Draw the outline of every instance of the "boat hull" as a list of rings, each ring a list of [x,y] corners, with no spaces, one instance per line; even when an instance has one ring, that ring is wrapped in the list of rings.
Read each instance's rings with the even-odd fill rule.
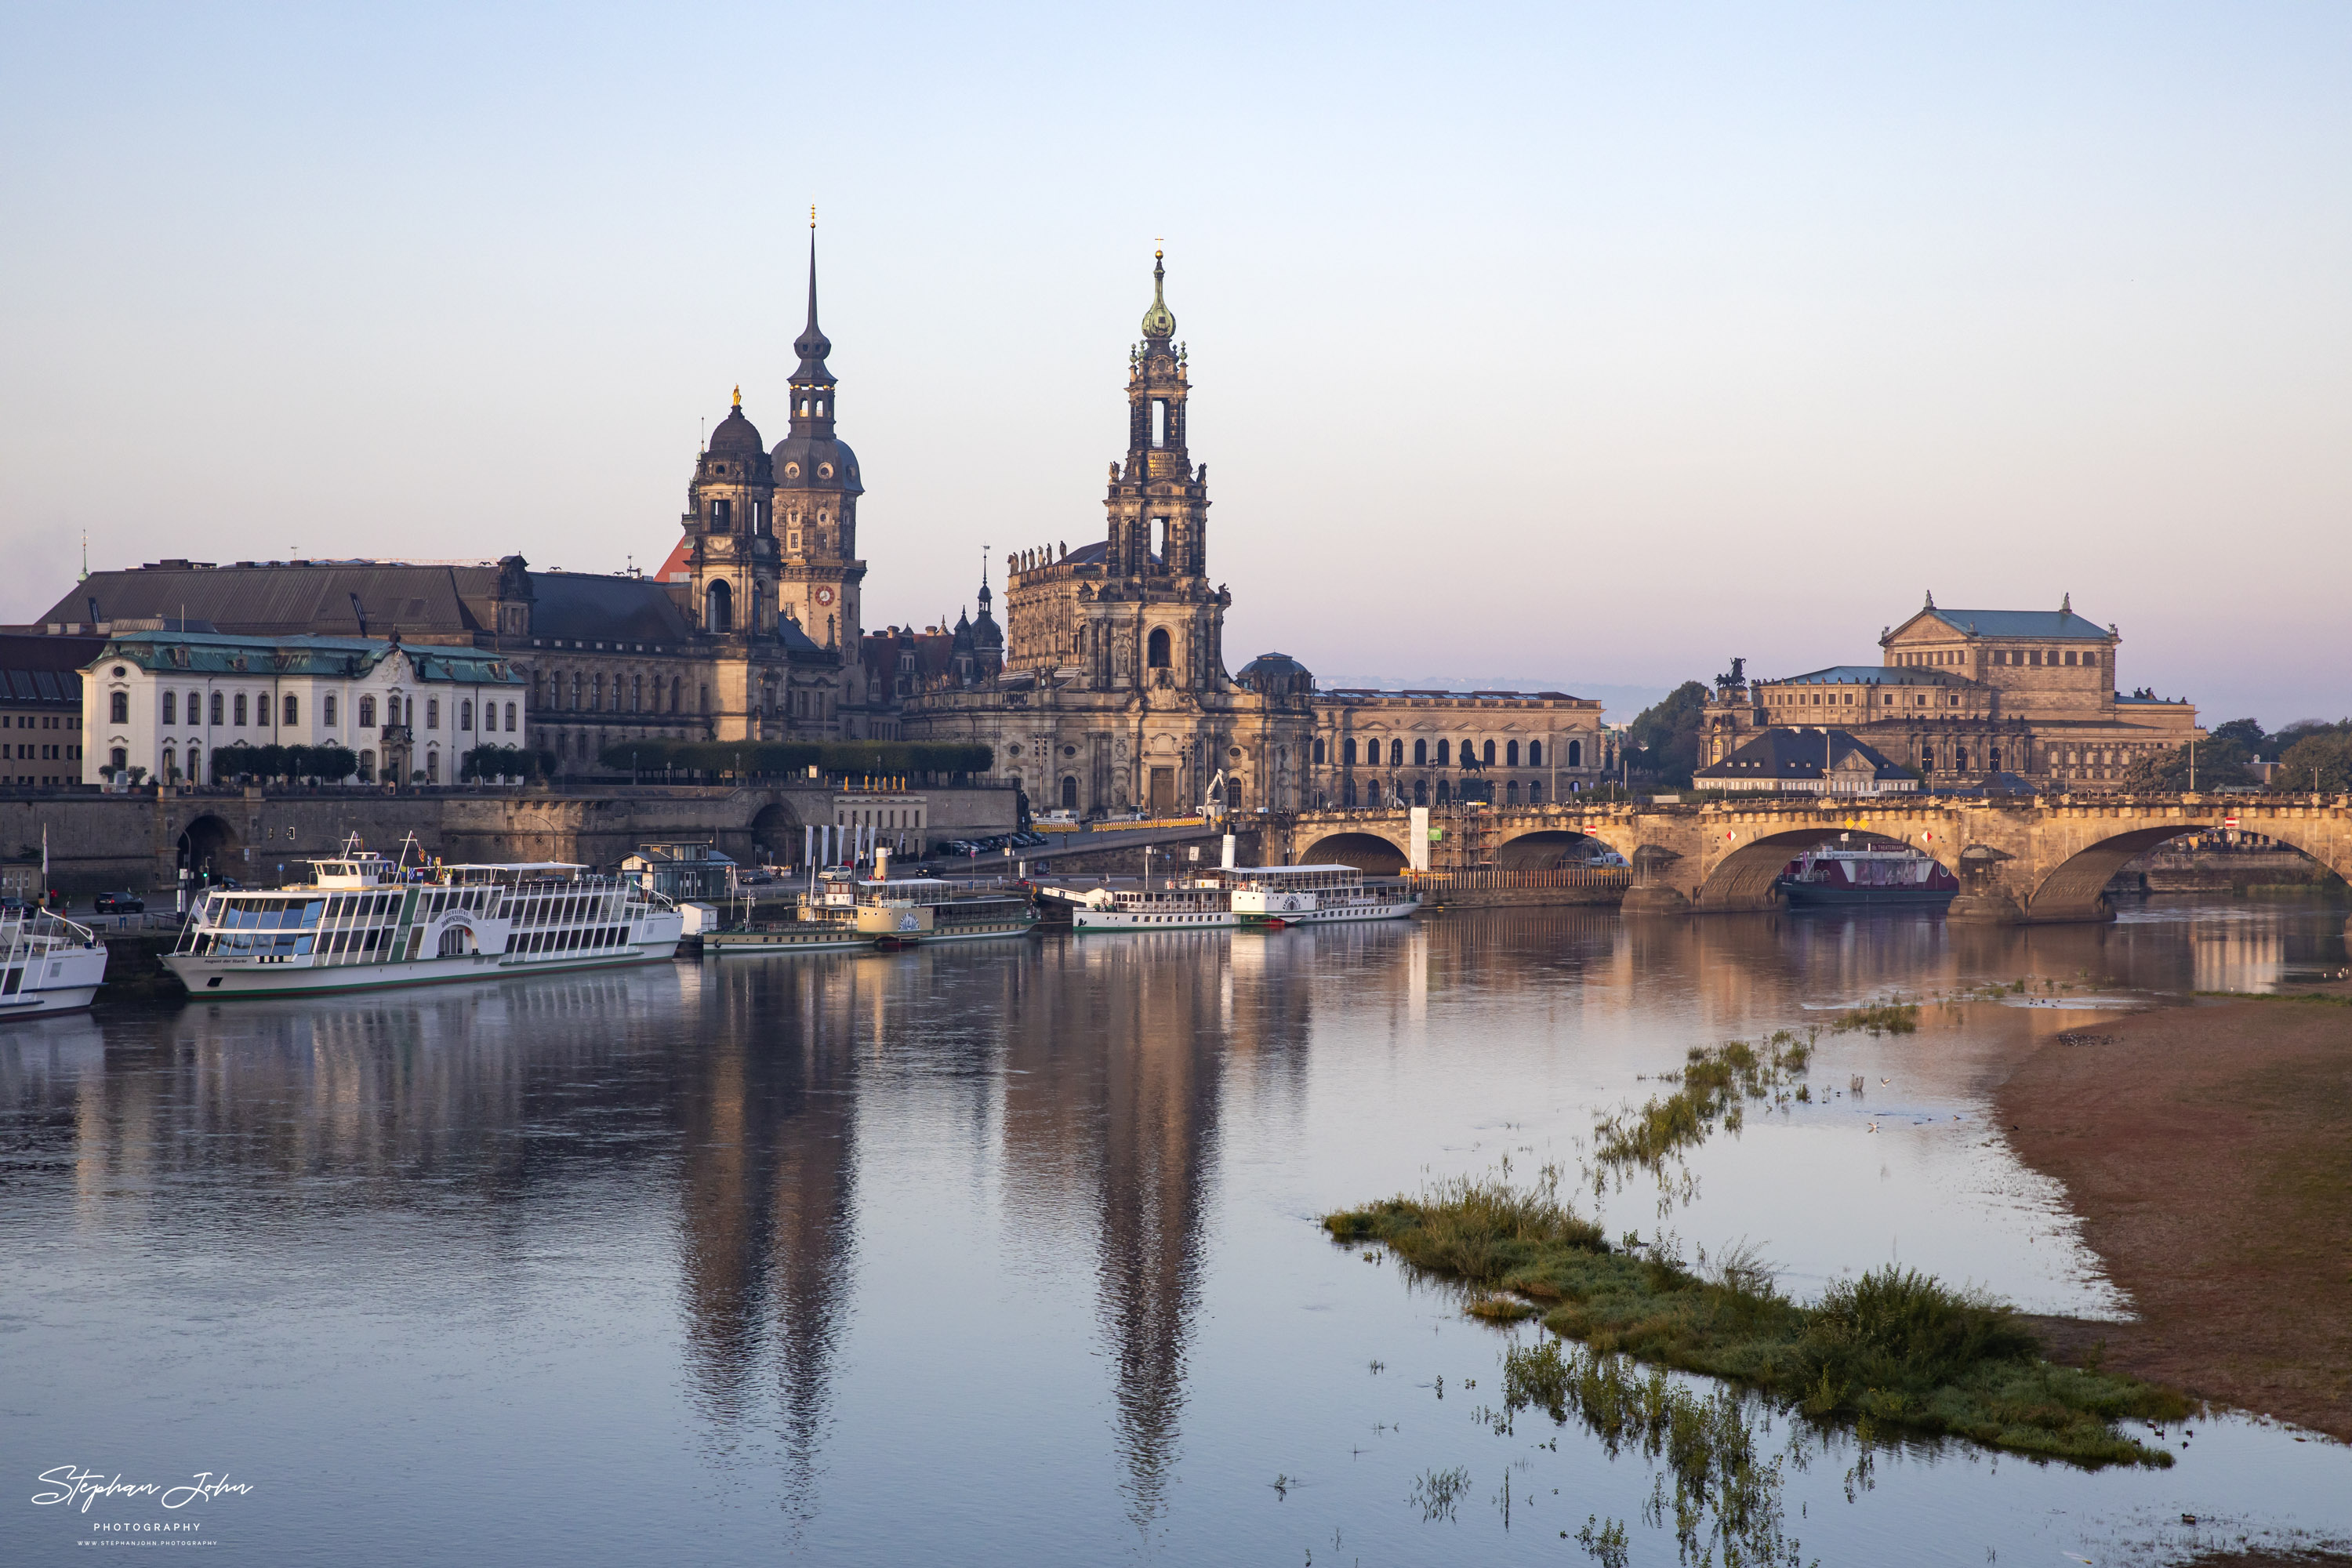
[[[88,1010],[93,1004],[98,985],[93,983],[86,985],[65,985],[16,994],[0,1000],[0,1024],[21,1018]]]
[[[670,936],[612,952],[514,959],[495,955],[472,954],[383,963],[312,967],[231,960],[226,962],[184,954],[172,954],[163,961],[194,998],[208,1000],[250,999],[530,978],[535,975],[625,967],[665,961],[674,956],[679,939]]]
[[[1956,896],[1958,889],[1864,887],[1840,888],[1782,879],[1776,885],[1790,908],[1877,906],[1944,907]]]
[[[1273,914],[1225,911],[1191,911],[1161,914],[1076,907],[1072,910],[1072,929],[1076,932],[1147,931],[1218,929],[1267,929],[1408,919],[1421,907],[1417,898],[1387,903],[1310,909]]]
[[[704,935],[703,951],[708,956],[769,956],[798,952],[859,951],[892,951],[951,942],[1019,938],[1035,930],[1037,921],[1033,919],[958,924],[915,932],[860,931],[850,929],[823,929],[803,931],[785,927],[772,931],[719,931]]]

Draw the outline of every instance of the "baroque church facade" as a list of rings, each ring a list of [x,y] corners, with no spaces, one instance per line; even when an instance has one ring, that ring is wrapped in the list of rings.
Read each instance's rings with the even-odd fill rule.
[[[1128,360],[1126,453],[1107,476],[1105,538],[1079,548],[1036,546],[1005,557],[1005,625],[997,627],[984,583],[977,618],[920,637],[892,631],[890,649],[868,667],[894,680],[901,731],[910,738],[982,742],[995,749],[997,772],[1016,779],[1034,807],[1092,816],[1137,811],[1158,816],[1191,813],[1213,795],[1233,811],[1444,805],[1475,775],[1498,802],[1538,804],[1604,778],[1613,761],[1598,703],[1559,693],[1318,691],[1310,670],[1287,654],[1262,653],[1228,675],[1223,635],[1232,593],[1210,575],[1208,465],[1192,461],[1186,437],[1191,365],[1165,298],[1164,258],[1155,257],[1152,300]]]

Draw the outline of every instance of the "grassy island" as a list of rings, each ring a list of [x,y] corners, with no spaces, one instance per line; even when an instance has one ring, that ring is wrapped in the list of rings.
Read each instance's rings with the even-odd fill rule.
[[[1703,1278],[1675,1258],[1611,1245],[1596,1226],[1557,1204],[1548,1191],[1524,1192],[1497,1184],[1458,1182],[1419,1199],[1402,1196],[1325,1217],[1324,1226],[1342,1244],[1381,1243],[1412,1266],[1469,1287],[1469,1311],[1494,1320],[1543,1315],[1544,1326],[1596,1352],[1735,1381],[1819,1421],[1951,1435],[2010,1451],[2086,1465],[2172,1463],[2168,1452],[2136,1442],[2117,1429],[2122,1420],[2175,1421],[2189,1412],[2181,1394],[2115,1373],[2054,1365],[2010,1308],[1980,1295],[1956,1291],[1916,1272],[1889,1267],[1834,1286],[1812,1306],[1790,1301],[1751,1256],[1722,1260]]]

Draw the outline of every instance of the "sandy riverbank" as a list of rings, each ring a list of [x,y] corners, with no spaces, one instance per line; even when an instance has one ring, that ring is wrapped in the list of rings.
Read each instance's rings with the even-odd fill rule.
[[[2070,1031],[2035,1051],[1997,1091],[1997,1108],[2022,1160],[2063,1183],[2087,1243],[2137,1306],[2140,1321],[2127,1324],[2033,1319],[2059,1360],[2077,1360],[2103,1339],[2105,1365],[2352,1440],[2352,1007],[2332,1000],[2210,1000]]]

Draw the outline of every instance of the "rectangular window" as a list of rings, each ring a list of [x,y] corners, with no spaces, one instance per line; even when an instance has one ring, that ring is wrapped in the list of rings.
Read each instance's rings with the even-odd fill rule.
[[[248,701],[247,694],[241,692],[235,695],[233,710],[234,714],[234,726],[242,727],[247,723]]]
[[[509,702],[505,705],[505,728],[509,732],[517,730],[517,707],[515,703]]]
[[[457,721],[457,729],[462,731],[471,731],[473,724],[473,704],[469,701],[462,701],[458,704]]]
[[[430,730],[439,728],[439,702],[437,699],[427,700],[427,708],[425,727]]]
[[[336,727],[338,700],[334,695],[328,695],[322,699],[322,722],[325,727]]]
[[[225,723],[225,694],[219,691],[215,691],[211,694],[210,706],[210,722],[215,726]]]
[[[287,727],[296,727],[299,723],[299,700],[295,695],[286,695],[282,701],[282,724]]]

